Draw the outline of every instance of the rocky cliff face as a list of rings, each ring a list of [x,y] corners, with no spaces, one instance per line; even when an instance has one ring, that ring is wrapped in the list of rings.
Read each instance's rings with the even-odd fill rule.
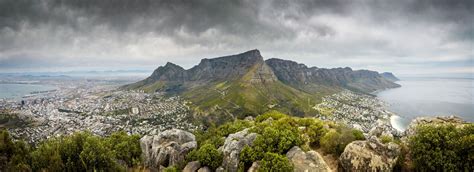
[[[258,50],[252,50],[240,54],[209,59],[202,59],[199,64],[188,70],[186,70],[179,66],[169,62],[165,66],[161,66],[154,71],[152,75],[144,80],[137,83],[124,86],[123,88],[130,89],[137,89],[150,88],[145,91],[153,92],[170,90],[173,91],[179,90],[183,91],[192,87],[203,85],[210,82],[226,81],[245,80],[253,83],[260,82],[271,82],[277,80],[273,72],[265,63]],[[161,83],[160,86],[152,86],[158,82]]]
[[[336,87],[365,92],[372,92],[381,89],[399,87],[399,85],[394,83],[391,81],[386,79],[377,72],[366,70],[358,70],[354,71],[350,68],[339,68],[327,69],[314,67],[308,68],[306,65],[287,60],[277,59],[270,59],[265,61],[272,69],[275,73],[278,79],[287,84],[304,89],[306,85],[314,85]],[[310,89],[305,91],[311,91]]]
[[[321,97],[330,94],[346,89],[367,93],[382,89],[391,88],[400,86],[382,77],[378,72],[363,70],[354,71],[350,68],[343,68],[327,69],[307,66],[292,61],[277,59],[264,60],[258,50],[252,50],[240,54],[210,59],[204,59],[197,65],[190,69],[186,70],[177,65],[170,63],[156,69],[151,76],[140,82],[124,86],[125,89],[139,89],[148,92],[160,92],[173,95],[181,95],[198,107],[200,111],[205,113],[224,110],[227,118],[235,118],[235,115],[255,115],[273,108],[294,115],[303,115],[314,111],[313,107],[319,102]],[[225,119],[222,115],[219,119]]]

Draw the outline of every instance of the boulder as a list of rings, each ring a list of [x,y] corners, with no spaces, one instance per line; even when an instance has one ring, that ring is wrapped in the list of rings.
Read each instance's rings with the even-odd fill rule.
[[[416,134],[415,132],[416,126],[426,124],[434,125],[445,124],[450,124],[459,125],[467,123],[467,122],[460,118],[456,116],[440,116],[438,117],[419,117],[415,119],[410,123],[408,127],[405,131],[405,135],[407,136],[411,136]]]
[[[177,129],[172,129],[161,132],[157,135],[149,136],[145,136],[140,139],[140,143],[142,151],[142,155],[146,166],[152,168],[157,168],[161,166],[178,166],[184,163],[184,159],[186,154],[197,147],[197,143],[194,135],[186,131],[181,130]]]
[[[372,137],[368,140],[364,141],[355,141],[347,145],[344,151],[339,158],[339,161],[342,167],[346,171],[392,171],[400,153],[400,147],[392,142],[385,144],[380,143],[376,137]]]
[[[209,167],[206,166],[201,168],[196,172],[212,172],[212,171]]]
[[[184,168],[182,172],[196,172],[199,168],[200,170],[201,165],[199,161],[191,161],[193,162],[189,162]]]
[[[224,168],[222,167],[218,167],[216,170],[216,172],[226,172]]]
[[[324,172],[331,171],[331,170],[324,160],[320,154],[314,151],[310,151],[306,152],[302,151],[299,147],[296,146],[292,148],[287,152],[286,156],[294,166],[294,171],[297,172]]]
[[[235,172],[238,170],[239,158],[241,150],[247,145],[252,146],[253,142],[257,136],[257,134],[255,133],[249,133],[248,130],[250,129],[245,129],[234,134],[230,134],[225,140],[224,145],[219,148],[219,149],[223,154],[223,160],[222,167],[228,171],[231,172]]]

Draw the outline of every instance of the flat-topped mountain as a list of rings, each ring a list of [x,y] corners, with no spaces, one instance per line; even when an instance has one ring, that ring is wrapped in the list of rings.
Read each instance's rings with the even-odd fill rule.
[[[253,115],[264,112],[270,109],[277,109],[295,115],[303,115],[311,113],[317,113],[313,108],[323,96],[347,89],[363,93],[369,93],[381,89],[399,87],[399,85],[387,79],[377,72],[366,70],[353,70],[347,67],[330,69],[311,67],[288,60],[276,59],[270,59],[265,61],[258,50],[252,50],[239,54],[209,59],[202,59],[199,64],[187,70],[170,62],[156,69],[151,76],[142,81],[121,87],[125,89],[139,89],[148,92],[161,92],[168,95],[180,95],[191,101],[197,110],[206,114],[220,110],[224,110],[230,117]]]

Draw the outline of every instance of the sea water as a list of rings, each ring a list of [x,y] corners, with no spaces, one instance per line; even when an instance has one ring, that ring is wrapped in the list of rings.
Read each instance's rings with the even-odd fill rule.
[[[40,91],[48,91],[56,89],[56,87],[54,86],[49,85],[31,84],[0,84],[0,98],[17,99],[19,99],[26,95],[28,95],[33,92]]]
[[[397,129],[404,131],[412,119],[422,116],[440,116],[455,115],[462,118],[467,121],[474,122],[474,79],[468,78],[400,78],[402,80],[396,82],[403,87],[382,91],[377,93],[377,97],[389,104],[389,110],[390,110],[398,115],[391,118],[392,125]]]

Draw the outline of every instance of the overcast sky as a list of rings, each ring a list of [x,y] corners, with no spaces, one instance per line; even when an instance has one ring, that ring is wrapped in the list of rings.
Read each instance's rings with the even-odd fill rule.
[[[474,28],[474,1],[440,0],[296,0],[292,1],[276,0],[168,0],[0,0],[0,72],[85,70],[94,69],[153,69],[169,61],[188,68],[198,63],[200,59],[239,53],[252,49],[259,49],[264,58],[280,58],[293,60],[310,66],[325,67],[351,67],[355,69],[367,69],[379,71],[390,71],[399,75],[474,74]]]

